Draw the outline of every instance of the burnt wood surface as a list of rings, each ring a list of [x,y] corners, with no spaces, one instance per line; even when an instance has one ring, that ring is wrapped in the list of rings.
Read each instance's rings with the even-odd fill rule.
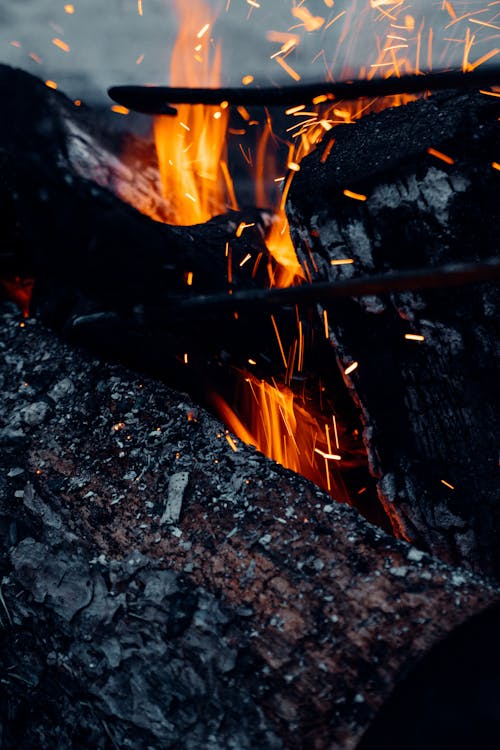
[[[333,503],[328,495],[237,441],[237,453],[225,438],[225,428],[183,395],[64,344],[34,320],[24,322],[11,307],[0,318],[3,399],[0,406],[1,638],[0,721],[3,748],[116,748],[354,748],[382,704],[425,653],[461,623],[500,599],[497,587],[465,570],[452,568],[369,525],[354,510]],[[483,674],[468,668],[461,673],[472,695],[488,681],[490,666],[500,659],[497,637],[488,636],[497,613],[486,613],[485,639],[478,644],[476,625],[465,645],[469,654],[481,654],[481,644],[489,643],[489,658]],[[426,721],[452,710],[454,693],[441,673],[442,689]],[[479,717],[486,728],[498,721],[497,709]],[[421,697],[422,683],[403,705],[408,712],[416,695]],[[424,694],[437,677],[432,671],[423,683]],[[452,747],[445,732],[442,748]],[[479,720],[473,707],[469,723]]]
[[[168,210],[162,206],[158,171],[154,163],[141,162],[142,168],[129,168],[118,155],[123,145],[120,137],[104,132],[98,117],[86,108],[77,107],[62,94],[46,87],[43,82],[22,71],[0,65],[0,97],[9,104],[0,114],[0,276],[34,277],[35,282],[32,311],[68,337],[98,345],[109,353],[175,375],[179,359],[187,352],[199,357],[200,365],[224,351],[232,353],[236,362],[248,358],[242,342],[275,352],[274,332],[268,316],[252,315],[252,320],[235,321],[231,311],[222,327],[201,315],[180,327],[175,314],[177,297],[266,286],[270,258],[263,239],[271,219],[268,213],[256,210],[228,213],[202,225],[181,228],[153,220],[128,204],[133,202],[161,220]],[[252,225],[237,238],[237,227],[242,222]],[[150,159],[152,151],[144,146],[141,158]],[[226,255],[226,243],[230,243],[230,260]],[[251,261],[239,266],[249,253]],[[187,284],[188,274],[192,274],[192,284]]]
[[[363,416],[365,441],[380,497],[396,533],[445,559],[499,576],[500,572],[500,504],[498,496],[498,284],[488,283],[455,289],[399,293],[339,301],[327,305],[331,341],[342,373],[355,360],[360,366],[344,379]],[[498,253],[500,172],[494,166],[500,152],[500,99],[482,94],[450,92],[366,117],[354,125],[336,127],[332,135],[336,142],[325,160],[326,143],[304,161],[292,187],[287,211],[298,250],[315,280],[339,280],[437,266],[444,263],[479,262]],[[424,335],[424,342],[404,339],[406,334]],[[342,259],[353,259],[352,265],[331,265]],[[344,189],[366,198],[361,200],[344,195]]]
[[[169,384],[189,392],[197,400],[213,409],[213,392],[231,402],[252,357],[254,376],[284,378],[285,369],[269,311],[256,305],[237,316],[232,308],[213,313],[181,314],[181,301],[204,294],[224,294],[226,299],[239,290],[266,288],[269,283],[268,264],[272,264],[264,240],[272,218],[269,212],[256,209],[231,211],[200,226],[176,227],[150,219],[150,215],[164,218],[169,211],[160,203],[161,189],[151,141],[136,139],[126,158],[119,155],[124,145],[117,133],[112,137],[95,114],[70,102],[67,98],[26,73],[0,66],[1,94],[11,104],[0,118],[0,276],[8,274],[35,278],[30,312],[73,343],[83,344],[131,366],[167,380]],[[358,504],[371,520],[387,527],[387,519],[375,495],[359,433],[359,419],[344,392],[342,381],[329,378],[329,390],[335,397],[335,411],[351,437],[346,443],[345,482],[369,488]],[[314,353],[305,356],[311,372],[303,373],[295,388],[300,398],[311,380],[318,394],[317,382],[330,367],[329,354],[316,345]],[[282,337],[297,337],[297,316],[294,307],[288,304],[274,314]],[[305,311],[301,318],[305,342],[312,342],[318,325],[314,311]],[[237,229],[241,221],[248,225],[239,238]],[[147,215],[143,215],[125,201],[136,203]],[[345,488],[339,491],[345,501]]]

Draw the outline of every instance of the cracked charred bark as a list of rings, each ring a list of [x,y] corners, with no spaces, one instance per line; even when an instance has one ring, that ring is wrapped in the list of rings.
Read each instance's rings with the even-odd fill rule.
[[[397,533],[446,560],[500,576],[500,505],[498,494],[496,439],[499,417],[495,396],[498,379],[498,285],[485,284],[450,290],[397,294],[335,303],[328,307],[331,338],[341,373],[355,360],[360,366],[344,379],[363,415],[365,442],[381,499]],[[497,255],[500,220],[498,197],[500,172],[491,167],[499,152],[499,99],[482,94],[446,93],[361,119],[356,125],[335,128],[335,143],[325,164],[323,147],[306,159],[292,186],[288,212],[296,244],[314,279],[337,280],[351,276],[436,265],[445,262],[478,260]],[[364,201],[345,196],[344,189],[366,197]],[[406,334],[423,335],[424,342],[405,339]],[[334,264],[352,258],[352,265]]]
[[[6,311],[0,318],[3,398],[0,405],[1,633],[0,718],[3,748],[166,748],[354,748],[381,705],[422,655],[457,626],[499,599],[497,587],[468,572],[452,568],[368,525],[353,509],[332,504],[331,497],[239,442],[234,453],[220,424],[185,398],[164,386],[70,348],[32,319],[21,326],[18,314]],[[175,489],[183,507],[175,524],[161,522]],[[488,664],[499,660],[497,639],[492,640]],[[477,690],[477,678],[463,672],[467,690]],[[447,690],[435,704],[437,714],[447,705]]]

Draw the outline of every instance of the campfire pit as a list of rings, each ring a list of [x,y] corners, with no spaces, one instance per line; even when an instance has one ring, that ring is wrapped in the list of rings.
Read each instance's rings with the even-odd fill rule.
[[[0,199],[5,210],[0,230],[0,277],[7,302],[1,307],[2,353],[0,536],[2,546],[0,735],[5,748],[34,747],[338,748],[486,746],[500,717],[489,695],[500,693],[498,512],[493,444],[498,415],[493,406],[497,253],[500,214],[494,198],[500,173],[497,74],[465,65],[461,72],[279,89],[274,103],[290,106],[286,116],[306,115],[293,150],[256,105],[268,104],[269,90],[219,88],[217,62],[210,68],[210,37],[198,36],[209,89],[194,88],[190,45],[199,23],[185,8],[171,81],[184,89],[124,87],[111,91],[121,105],[156,113],[155,144],[139,136],[108,133],[92,113],[26,73],[0,65],[0,94],[11,102],[8,122],[0,117]],[[225,136],[242,121],[257,132],[255,152],[239,143],[240,156],[258,175],[255,206],[240,209]],[[282,192],[269,201],[265,190],[283,171]],[[377,94],[392,97],[369,104],[352,100]]]

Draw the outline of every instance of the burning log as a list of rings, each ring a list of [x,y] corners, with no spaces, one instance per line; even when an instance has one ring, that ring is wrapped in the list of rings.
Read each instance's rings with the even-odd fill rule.
[[[0,721],[3,748],[71,746],[155,748],[165,747],[318,748],[354,748],[383,702],[424,653],[462,622],[498,600],[498,588],[469,572],[452,568],[368,525],[353,509],[332,505],[330,496],[231,438],[213,418],[165,387],[67,346],[33,320],[20,323],[18,315],[4,310],[0,323],[5,354],[2,374],[0,515],[2,556]],[[456,639],[467,653],[478,654],[498,617],[495,609],[457,635],[448,650],[453,657]],[[398,704],[408,713],[424,685],[424,696],[436,674],[417,675],[415,692]],[[485,675],[471,669],[461,674],[472,696]],[[437,668],[455,678],[452,659],[444,657],[437,655]],[[484,666],[499,663],[496,630]],[[481,715],[482,729],[489,732],[499,717]],[[445,696],[434,704],[435,717],[449,705]]]
[[[121,146],[101,131],[93,115],[26,73],[0,65],[0,93],[9,104],[8,116],[0,118],[0,201],[3,210],[0,225],[0,276],[8,280],[9,275],[35,279],[32,308],[44,321],[73,339],[99,347],[146,369],[179,375],[185,388],[184,357],[191,354],[203,364],[227,350],[238,362],[245,339],[251,345],[262,321],[258,314],[246,328],[244,321],[236,322],[231,314],[225,326],[214,327],[211,320],[198,319],[180,328],[175,313],[178,299],[194,294],[264,286],[273,263],[263,239],[271,219],[268,213],[255,210],[228,213],[196,227],[176,227],[152,220],[123,201],[138,205],[160,219],[167,208],[160,203],[151,205],[155,195],[161,200],[161,188],[151,189],[151,182],[160,179],[154,163],[134,171],[116,156]],[[264,352],[276,349],[263,339],[261,329],[259,347]],[[267,317],[268,338],[274,335]]]
[[[500,522],[494,441],[499,416],[495,409],[495,314],[497,289],[487,284],[438,291],[402,292],[333,302],[322,307],[340,369],[364,420],[364,437],[380,497],[398,535],[445,559],[499,576],[498,530]],[[336,127],[333,137],[305,161],[292,186],[288,212],[297,247],[314,280],[345,283],[373,274],[403,273],[412,268],[434,269],[444,263],[480,263],[497,253],[500,224],[497,195],[500,176],[498,124],[499,98],[485,94],[447,93],[364,118],[357,125]]]

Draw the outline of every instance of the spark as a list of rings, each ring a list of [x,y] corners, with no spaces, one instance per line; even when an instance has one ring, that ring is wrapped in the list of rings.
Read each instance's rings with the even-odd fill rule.
[[[192,195],[186,191],[185,196],[194,203],[196,203],[196,198]]]
[[[330,260],[330,265],[332,266],[349,265],[354,263],[354,259],[348,258],[344,259]]]
[[[363,194],[361,194],[345,189],[342,193],[347,197],[355,200],[362,201],[362,202],[367,201],[367,196]]]
[[[117,432],[125,428],[126,425],[122,422],[116,423],[118,424],[113,425],[112,429],[116,432]]]
[[[286,115],[291,115],[300,112],[305,109],[306,104],[301,104],[288,109],[285,112]]]
[[[246,0],[247,4],[248,4],[253,7],[258,8],[260,8],[261,7],[259,3],[254,0]]]
[[[323,312],[324,329],[325,333],[325,337],[328,341],[330,337],[329,334],[328,313],[326,309],[324,309]]]
[[[420,342],[425,341],[425,337],[423,335],[419,334],[405,334],[404,338],[407,340]]]
[[[455,162],[453,158],[433,148],[428,148],[427,151],[428,154],[452,166]]]
[[[138,14],[141,16],[143,16],[143,0],[138,0]]]
[[[279,332],[274,315],[271,315],[271,319],[277,339],[280,351],[285,368],[287,368],[287,360],[284,351]]]
[[[55,81],[51,80],[47,80],[46,82],[45,80],[45,85],[50,88],[56,90],[58,87],[57,83]]]
[[[298,172],[301,169],[299,164],[295,162],[292,161],[288,163],[288,169],[289,169],[294,172]]]
[[[231,435],[227,434],[225,436],[228,443],[234,452],[238,452],[238,448],[234,440]]]
[[[333,137],[328,143],[321,157],[321,163],[325,164],[327,160],[335,143],[335,139]]]
[[[330,21],[329,21],[325,27],[325,30],[329,29],[332,26],[343,16],[348,12],[344,10],[343,10],[336,16]]]
[[[10,45],[16,48],[21,48],[22,45],[21,44],[19,41],[14,40],[9,42]]]
[[[327,460],[332,460],[341,461],[341,456],[337,454],[334,454],[325,452],[318,448],[314,448],[314,452],[318,454],[322,457]]]
[[[359,364],[357,361],[353,361],[344,371],[344,374],[347,375],[351,374],[353,372],[358,368]]]
[[[256,366],[257,364],[257,362],[256,361],[252,359],[248,359],[248,363],[251,365]]]
[[[145,56],[146,55],[142,54],[136,59],[136,64],[138,65],[142,64],[143,60],[144,60]]]
[[[500,171],[500,163],[499,163],[495,161],[491,163],[491,167],[496,170]]]
[[[38,64],[42,64],[42,59],[36,54],[32,52],[29,55],[29,56],[32,60]]]
[[[189,364],[188,363],[188,353],[184,353],[183,360],[185,365]]]
[[[496,97],[500,98],[500,93],[491,91],[481,90],[480,91],[481,94],[493,97]]]
[[[332,419],[334,428],[335,442],[337,450],[338,449],[340,448],[339,441],[337,425],[337,423],[335,415],[332,415]]]
[[[496,30],[500,30],[500,26],[497,26],[493,24],[479,20],[473,18],[469,18],[468,20],[469,22],[484,26]]]
[[[244,266],[251,258],[252,257],[250,253],[247,253],[247,254],[240,263],[239,266],[240,268]]]
[[[210,23],[206,23],[198,32],[197,35],[196,35],[198,39],[201,39],[206,33],[209,29],[210,27]]]
[[[297,81],[301,80],[301,77],[282,57],[276,58],[276,62],[289,74],[291,78]]]
[[[113,105],[111,108],[112,111],[119,114],[124,115],[128,115],[130,111],[130,110],[125,107],[121,105]]]
[[[245,75],[242,79],[242,84],[246,86],[250,84],[254,81],[254,76],[252,75]]]
[[[73,15],[75,12],[75,6],[72,4],[66,4],[64,7],[65,12],[70,15]]]
[[[194,275],[193,272],[189,272],[187,273],[186,282],[188,286],[192,286],[193,282]]]
[[[446,481],[442,479],[441,478],[441,483],[447,487],[452,490],[455,490],[455,487]]]
[[[65,52],[70,52],[70,46],[65,42],[59,38],[55,38],[53,39],[52,40],[52,44],[60,49]]]
[[[313,16],[307,8],[298,6],[292,9],[292,15],[296,18],[302,21],[306,31],[310,32],[315,31],[319,29],[324,25],[325,21],[324,17],[318,16]]]
[[[248,224],[244,222],[241,222],[238,227],[236,233],[236,237],[239,238],[242,236],[244,230],[251,227],[255,226],[255,222],[253,223]]]

